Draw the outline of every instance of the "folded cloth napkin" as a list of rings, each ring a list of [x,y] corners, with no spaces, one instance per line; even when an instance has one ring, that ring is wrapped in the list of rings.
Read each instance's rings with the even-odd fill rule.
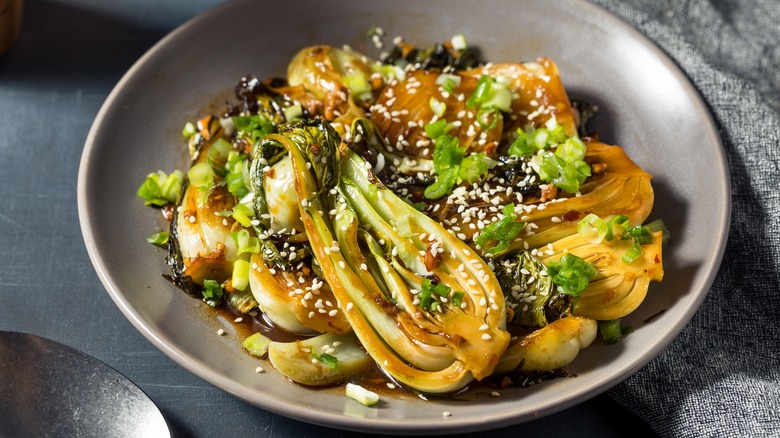
[[[685,72],[707,104],[719,128],[728,160],[732,186],[733,208],[728,243],[722,265],[704,303],[684,330],[662,354],[630,378],[608,392],[611,398],[644,420],[661,436],[780,436],[780,23],[780,0],[593,0],[629,23],[660,46]]]

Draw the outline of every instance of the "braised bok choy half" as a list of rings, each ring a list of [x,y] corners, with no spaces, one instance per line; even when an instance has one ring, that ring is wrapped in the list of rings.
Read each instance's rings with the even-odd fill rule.
[[[189,170],[151,173],[138,191],[147,204],[161,208],[170,222],[170,231],[150,236],[149,242],[168,248],[169,280],[210,307],[223,307],[267,329],[237,341],[250,354],[266,361],[294,382],[312,386],[357,382],[378,369],[395,386],[425,394],[453,394],[475,381],[497,375],[504,386],[524,375],[557,375],[600,335],[609,344],[631,332],[620,320],[641,305],[650,284],[663,278],[662,247],[668,233],[660,220],[645,224],[654,204],[651,176],[633,162],[622,148],[602,143],[585,126],[594,109],[584,102],[570,103],[553,60],[542,58],[531,62],[484,64],[461,35],[446,43],[422,49],[400,42],[376,61],[347,48],[320,46],[304,48],[289,63],[287,79],[244,77],[236,88],[236,99],[219,114],[207,115],[183,127],[192,163]]]

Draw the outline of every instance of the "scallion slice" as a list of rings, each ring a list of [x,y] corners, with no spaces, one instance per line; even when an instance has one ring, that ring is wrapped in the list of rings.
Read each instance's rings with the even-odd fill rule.
[[[452,74],[442,73],[437,78],[435,82],[438,85],[448,93],[452,94],[455,88],[459,86],[461,82],[461,77],[457,75]]]
[[[160,246],[164,246],[169,240],[170,236],[168,232],[159,232],[147,238],[148,242],[154,245]]]
[[[446,111],[447,106],[444,102],[438,101],[435,97],[431,97],[429,103],[431,109],[434,114],[438,117],[443,117]]]
[[[249,278],[250,266],[249,262],[245,260],[239,259],[234,262],[232,277],[232,287],[237,290],[241,291],[245,290],[249,283]]]
[[[267,354],[269,345],[272,341],[270,339],[259,332],[256,332],[243,340],[242,343],[243,348],[252,356],[261,357],[265,356]]]
[[[365,406],[372,406],[377,404],[379,400],[379,396],[375,393],[366,389],[361,386],[351,383],[347,383],[346,388],[346,395],[351,398],[357,401]]]
[[[608,343],[613,344],[619,341],[627,335],[634,331],[633,327],[629,326],[622,326],[620,318],[615,320],[605,321],[599,321],[598,325],[603,339]]]
[[[294,119],[299,118],[303,116],[303,109],[300,104],[296,104],[286,108],[283,110],[285,118],[287,122],[293,121]]]
[[[608,228],[607,223],[596,215],[591,213],[578,222],[578,233],[584,238],[590,242],[596,244],[601,243],[605,238],[608,232]]]
[[[210,163],[205,162],[194,164],[187,173],[190,182],[193,186],[201,188],[209,188],[214,182],[216,175]]]
[[[187,138],[191,137],[197,132],[197,128],[195,126],[192,122],[187,122],[184,127],[182,131],[182,135]]]
[[[249,207],[244,204],[238,203],[234,208],[232,213],[232,217],[237,221],[244,227],[251,227],[251,221],[254,216],[253,211]]]
[[[452,47],[456,50],[460,51],[464,50],[468,47],[466,39],[464,35],[462,34],[458,34],[454,36],[453,36],[451,40]]]

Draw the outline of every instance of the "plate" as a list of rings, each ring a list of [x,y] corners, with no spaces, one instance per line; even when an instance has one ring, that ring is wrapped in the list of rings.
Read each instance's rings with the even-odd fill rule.
[[[338,428],[400,433],[438,433],[489,429],[525,421],[569,407],[614,386],[655,357],[682,330],[707,294],[724,253],[730,214],[730,185],[724,153],[711,116],[687,78],[661,50],[620,20],[584,1],[500,0],[491,3],[443,0],[282,2],[240,0],[225,3],[183,25],[152,48],[123,76],[102,107],[87,138],[80,166],[78,185],[79,216],[85,243],[97,273],[114,302],[141,333],[168,356],[199,377],[245,401],[281,415]],[[476,397],[467,402],[445,399],[426,401],[410,396],[385,396],[378,408],[366,408],[345,397],[342,389],[315,390],[292,384],[276,372],[254,373],[258,362],[241,351],[239,337],[229,322],[163,280],[163,253],[144,241],[162,223],[159,213],[143,206],[135,191],[148,172],[187,167],[186,149],[180,134],[182,126],[207,110],[221,107],[240,77],[250,72],[261,78],[285,75],[287,62],[302,47],[315,44],[371,46],[365,32],[376,24],[385,30],[390,41],[396,35],[422,46],[462,33],[491,61],[519,61],[545,56],[555,59],[571,97],[587,98],[601,107],[594,126],[605,142],[622,145],[638,164],[653,174],[657,205],[650,219],[663,217],[673,236],[665,251],[666,278],[659,284],[653,284],[643,305],[626,320],[638,330],[614,347],[596,341],[568,368],[578,377],[553,380],[531,388],[504,390],[500,398]],[[221,327],[228,335],[215,335]]]

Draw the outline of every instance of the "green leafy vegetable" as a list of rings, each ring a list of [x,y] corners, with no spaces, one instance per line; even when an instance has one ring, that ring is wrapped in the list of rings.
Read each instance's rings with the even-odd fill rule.
[[[516,222],[517,215],[514,211],[514,204],[510,203],[503,208],[503,218],[486,226],[474,241],[490,254],[495,254],[507,249],[510,243],[520,232],[524,228],[524,224]],[[493,242],[495,242],[492,246],[488,246]]]
[[[507,306],[515,312],[511,321],[515,324],[532,327],[543,327],[570,314],[573,300],[571,295],[556,293],[553,289],[553,283],[549,275],[542,275],[546,269],[545,265],[528,251],[521,251],[510,256],[502,262],[496,273],[503,292],[506,298]]]
[[[556,285],[559,292],[572,295],[576,297],[587,288],[590,281],[596,274],[595,267],[578,256],[571,254],[566,254],[560,260],[551,262],[547,266],[547,273]]]

